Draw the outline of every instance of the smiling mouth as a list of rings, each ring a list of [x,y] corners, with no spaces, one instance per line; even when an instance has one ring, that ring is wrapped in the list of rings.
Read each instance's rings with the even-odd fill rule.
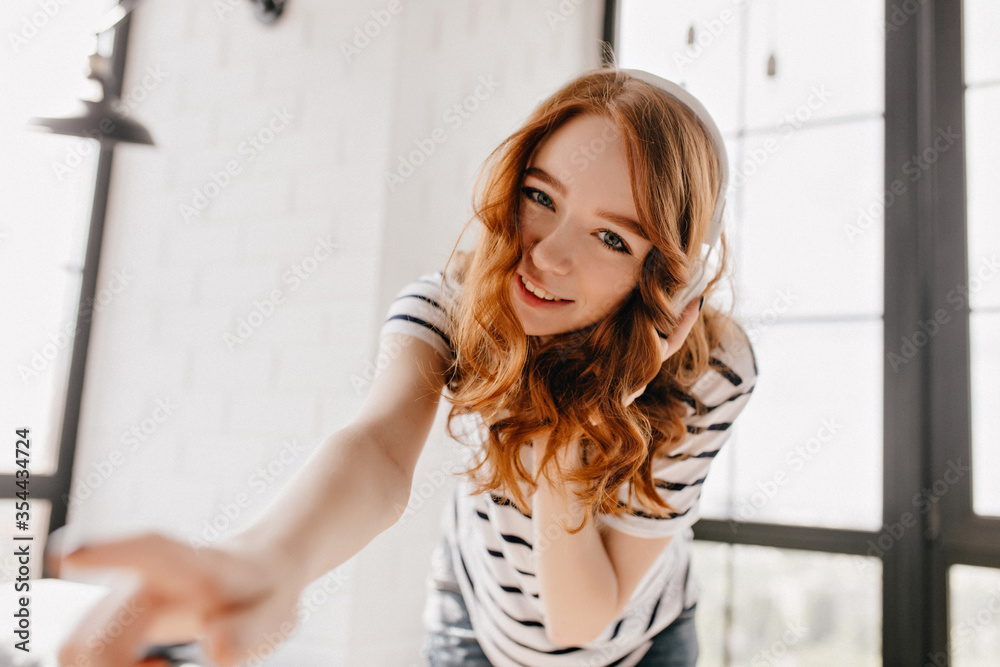
[[[545,298],[538,295],[531,291],[528,287],[530,283],[532,289],[534,289],[549,297],[554,296],[536,287],[519,274],[517,274],[519,284],[518,288],[521,292],[523,298],[529,300],[529,302],[540,306],[560,306],[573,303],[572,300],[556,298]]]
[[[570,301],[568,300],[559,298],[554,295],[535,285],[528,280],[522,275],[518,275],[522,284],[528,292],[541,299],[546,301],[555,302]]]

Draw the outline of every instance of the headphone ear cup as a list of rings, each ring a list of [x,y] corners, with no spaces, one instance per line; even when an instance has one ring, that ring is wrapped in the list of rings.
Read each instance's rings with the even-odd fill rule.
[[[715,206],[706,235],[702,242],[702,253],[699,262],[692,266],[692,274],[688,283],[670,300],[678,313],[692,300],[702,294],[707,287],[712,272],[709,268],[724,226],[723,214],[725,209],[729,177],[728,155],[723,137],[716,123],[702,103],[682,86],[644,70],[626,69],[621,71],[630,76],[661,90],[693,111],[707,133],[715,151],[720,171],[720,184]]]
[[[708,286],[712,273],[710,269],[712,265],[712,259],[715,255],[715,248],[703,246],[701,255],[698,261],[692,264],[690,277],[687,284],[672,297],[671,302],[677,312],[682,311],[692,299],[696,298],[702,294]]]

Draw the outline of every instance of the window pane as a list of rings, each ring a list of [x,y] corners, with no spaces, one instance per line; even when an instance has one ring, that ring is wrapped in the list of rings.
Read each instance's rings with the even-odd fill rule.
[[[737,422],[732,440],[714,464],[703,491],[702,517],[877,531],[881,524],[882,432],[882,320],[822,324],[780,323],[759,334],[754,342],[760,375],[750,406]]]
[[[965,73],[965,81],[970,84],[991,80],[995,81],[1000,80],[1000,58],[997,58],[996,47],[997,39],[1000,34],[1000,5],[994,0],[963,0],[964,21],[963,38],[965,45],[964,63]]]
[[[682,0],[666,3],[661,0],[628,0],[621,3],[620,24],[621,43],[617,55],[621,67],[645,69],[683,85],[703,103],[713,117],[723,134],[735,133],[739,126],[739,98],[741,70],[738,66],[740,41],[744,10],[728,0]]]
[[[621,3],[619,62],[622,66],[644,68],[683,84],[704,103],[726,135],[740,128],[741,97],[745,83],[746,105],[743,125],[752,128],[775,127],[798,112],[817,119],[881,113],[884,105],[883,42],[883,5],[862,0],[819,6],[786,0],[759,0],[751,4],[731,0],[699,2],[692,0],[665,3],[658,0],[627,0]],[[775,75],[768,76],[768,58],[775,55]]]
[[[982,313],[972,312],[970,320],[972,418],[973,494],[973,511],[979,514],[1000,516],[1000,487],[997,483],[997,472],[1000,468],[1000,428],[997,423],[997,398],[1000,394],[1000,312]]]
[[[746,125],[751,128],[773,127],[781,123],[791,114],[808,115],[810,121],[858,115],[880,115],[884,106],[884,59],[883,26],[884,4],[868,0],[851,0],[833,3],[807,3],[796,0],[758,0],[746,4],[748,11],[746,62]],[[768,59],[774,55],[774,76],[768,76]]]
[[[1000,651],[1000,570],[988,568],[963,565],[956,565],[949,568],[949,654],[951,667],[969,667],[995,664]],[[942,660],[934,664],[946,664]]]
[[[1000,214],[1000,189],[996,185],[997,175],[1000,171],[1000,129],[997,123],[1000,113],[1000,85],[987,88],[966,90],[966,141],[969,254],[969,280],[967,285],[957,286],[956,304],[963,305],[967,300],[973,309],[1000,308],[1000,226],[996,223]]]
[[[994,418],[996,398],[1000,393],[1000,358],[996,346],[1000,340],[1000,229],[996,224],[1000,203],[1000,193],[995,186],[1000,146],[1000,132],[995,121],[1000,113],[1000,67],[993,51],[996,40],[1000,35],[1000,11],[995,3],[972,1],[964,5],[965,33],[965,74],[968,87],[965,94],[967,183],[968,275],[966,284],[957,286],[949,294],[949,302],[957,309],[968,304],[970,308],[970,354],[972,403],[973,509],[977,514],[1000,515],[1000,492],[993,478],[1000,462],[1000,433]],[[977,82],[991,82],[978,87]]]
[[[907,184],[901,165],[895,193],[884,182],[883,5],[857,0],[823,9],[783,0],[755,2],[660,2],[633,0],[622,3],[620,65],[646,68],[683,83],[702,100],[727,134],[731,179],[727,208],[728,235],[732,244],[738,315],[755,345],[761,376],[750,408],[738,421],[730,444],[716,460],[702,497],[702,517],[873,530],[881,526],[882,410],[883,213]],[[767,76],[767,59],[776,55],[775,76]]]
[[[696,581],[699,591],[699,597],[695,616],[699,647],[698,667],[727,667],[731,663],[725,660],[727,637],[730,625],[728,614],[729,601],[729,583],[733,577],[730,568],[731,547],[727,544],[696,540],[692,543],[691,556],[691,575]]]
[[[827,554],[753,546],[730,545],[696,541],[692,553],[692,573],[701,591],[696,618],[700,648],[699,667],[721,667],[731,665],[842,665],[861,666],[881,664],[881,562],[876,559],[838,554]]]
[[[53,172],[52,164],[61,164],[78,141],[96,145],[96,141],[25,133],[8,137],[4,144],[10,151],[0,163],[0,179],[12,186],[0,205],[3,219],[9,221],[8,236],[0,247],[6,256],[0,267],[0,312],[13,314],[0,320],[0,339],[6,341],[1,353],[7,381],[0,386],[0,399],[6,407],[2,425],[4,434],[22,426],[32,429],[32,473],[50,474],[54,467],[76,325],[82,267],[95,172],[95,156],[83,156],[77,167],[61,175]],[[13,460],[9,458],[0,461],[0,472],[12,472]]]
[[[743,203],[734,225],[740,229],[740,255],[737,261],[740,301],[749,313],[759,316],[771,308],[782,308],[778,320],[793,316],[879,316],[882,312],[883,286],[883,210],[895,195],[883,191],[882,163],[884,159],[882,120],[875,120],[796,130],[790,126],[781,133],[757,135],[744,141],[742,153],[731,156],[735,186]]]
[[[0,296],[0,339],[5,342],[0,360],[6,380],[0,387],[0,401],[5,407],[0,423],[0,432],[7,433],[18,427],[31,427],[33,439],[32,471],[37,474],[50,473],[55,466],[79,298],[80,278],[94,185],[97,144],[93,139],[47,135],[26,129],[27,120],[34,116],[67,116],[79,110],[78,97],[97,98],[96,81],[86,79],[87,57],[97,46],[94,33],[103,15],[116,3],[112,0],[49,3],[45,7],[33,0],[15,0],[5,3],[0,25],[11,50],[0,61],[0,89],[18,93],[7,96],[0,108],[0,144],[5,148],[0,161],[0,181],[6,185],[0,203]],[[0,459],[0,474],[13,471],[11,458]]]

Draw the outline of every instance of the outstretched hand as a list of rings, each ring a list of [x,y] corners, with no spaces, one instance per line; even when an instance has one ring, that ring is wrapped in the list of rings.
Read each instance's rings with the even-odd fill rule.
[[[677,328],[667,339],[660,337],[661,349],[661,364],[680,349],[694,325],[700,312],[703,301],[703,296],[690,301],[683,312]],[[624,400],[624,405],[628,406],[645,392],[646,384]]]
[[[283,585],[277,573],[260,557],[223,546],[198,549],[154,533],[126,539],[94,544],[63,557],[60,568],[122,568],[136,572],[132,585],[116,588],[73,632],[59,652],[60,665],[88,664],[94,667],[121,667],[141,664],[141,648],[147,644],[169,644],[203,639],[208,656],[218,665],[230,665],[252,656],[264,637],[285,636],[294,628],[298,593]]]

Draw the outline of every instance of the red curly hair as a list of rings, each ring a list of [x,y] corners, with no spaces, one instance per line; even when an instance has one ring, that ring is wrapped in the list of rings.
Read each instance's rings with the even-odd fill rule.
[[[611,66],[581,74],[540,104],[521,127],[490,154],[477,179],[472,218],[483,224],[473,252],[451,251],[442,285],[451,278],[461,285],[461,298],[444,304],[454,323],[454,360],[448,372],[449,412],[446,431],[455,438],[451,423],[458,415],[479,413],[489,432],[479,463],[466,473],[473,482],[473,493],[501,492],[530,515],[525,489],[532,494],[537,484],[521,461],[521,447],[547,433],[547,450],[534,452],[542,466],[577,439],[584,447],[584,465],[574,473],[560,471],[564,479],[584,486],[579,498],[589,507],[583,523],[569,532],[577,533],[596,512],[615,514],[632,511],[618,499],[621,487],[628,482],[642,507],[658,517],[672,510],[657,493],[651,474],[653,457],[669,454],[688,436],[683,420],[693,384],[709,369],[710,352],[719,342],[724,328],[733,324],[732,305],[726,313],[706,305],[681,349],[661,365],[661,344],[653,329],[669,334],[679,323],[680,315],[670,298],[684,286],[692,261],[697,259],[715,207],[720,178],[716,152],[694,113],[664,92]],[[575,331],[554,335],[543,343],[539,337],[526,335],[511,303],[510,284],[522,257],[518,216],[519,196],[526,168],[535,149],[567,121],[586,113],[611,119],[623,137],[638,220],[652,246],[644,260],[633,290],[605,318]],[[726,233],[721,234],[718,267],[704,293],[708,299],[727,270]],[[622,400],[648,383],[644,394],[626,408]],[[704,414],[706,408],[695,400],[695,414]]]

